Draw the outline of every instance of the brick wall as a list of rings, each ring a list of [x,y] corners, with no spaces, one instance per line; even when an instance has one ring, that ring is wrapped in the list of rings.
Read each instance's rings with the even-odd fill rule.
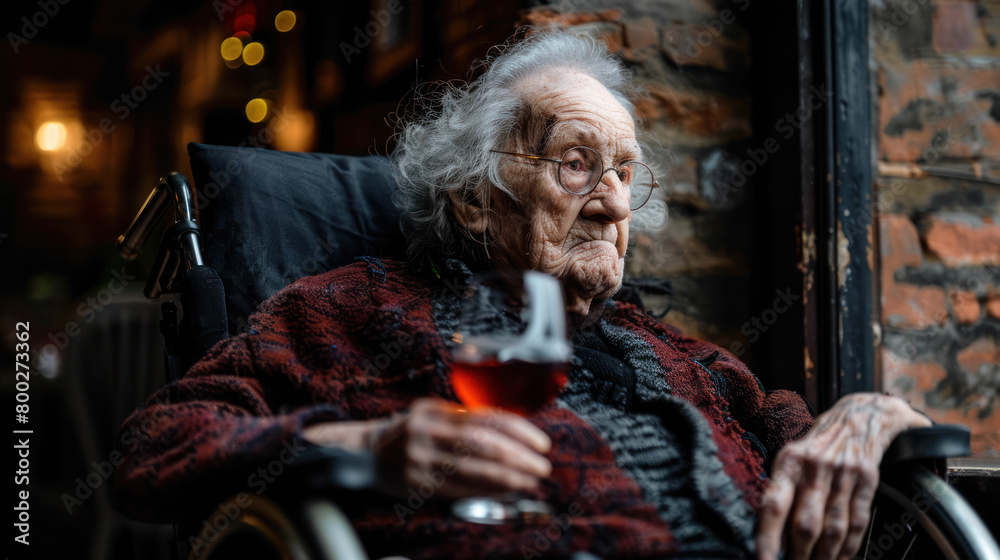
[[[1000,1],[872,0],[870,20],[874,146],[879,164],[872,207],[878,218],[881,321],[878,388],[904,397],[939,421],[971,425],[976,454],[997,455],[1000,448],[1000,412],[994,413],[1000,389]],[[753,144],[750,45],[755,30],[748,27],[747,0],[692,1],[556,0],[529,10],[522,22],[539,25],[554,23],[598,33],[629,65],[648,94],[636,107],[645,121],[644,137],[654,147],[649,156],[669,185],[668,221],[649,219],[635,224],[628,273],[667,277],[675,283],[674,307],[667,319],[689,333],[737,350],[753,367],[755,349],[745,327],[754,316],[750,288],[757,269],[750,255],[767,240],[755,239],[754,207],[755,173],[740,173]]]
[[[646,156],[667,193],[635,215],[631,230],[632,246],[626,272],[632,275],[650,275],[671,279],[674,289],[673,308],[667,319],[691,335],[719,343],[752,362],[753,346],[740,331],[751,315],[750,282],[753,245],[752,179],[739,170],[752,139],[749,58],[749,35],[745,25],[747,1],[694,2],[679,0],[636,2],[621,0],[558,0],[529,10],[521,22],[541,26],[553,23],[598,34],[635,72],[635,81],[649,93],[636,105],[644,124],[641,136],[648,148]]]
[[[1000,1],[886,0],[872,3],[870,26],[872,63],[877,83],[874,102],[876,148],[879,165],[874,205],[879,213],[881,302],[881,387],[899,395],[940,421],[966,424],[972,427],[975,454],[997,456],[1000,452],[1000,319]]]

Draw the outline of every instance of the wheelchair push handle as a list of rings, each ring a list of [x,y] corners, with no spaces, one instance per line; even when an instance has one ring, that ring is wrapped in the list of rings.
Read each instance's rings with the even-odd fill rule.
[[[131,260],[137,257],[150,233],[163,219],[172,198],[173,204],[174,223],[166,228],[149,278],[144,291],[146,298],[153,300],[158,299],[162,294],[176,291],[174,281],[180,272],[203,266],[199,236],[199,230],[195,218],[192,190],[186,178],[181,174],[174,172],[162,177],[124,234],[118,237],[117,245],[122,259]]]
[[[174,201],[175,222],[194,224],[195,218],[192,190],[186,178],[181,174],[173,172],[161,179],[146,200],[138,213],[123,235],[119,236],[117,244],[120,255],[126,260],[134,260],[140,252],[148,236],[164,217],[171,195]],[[192,267],[202,264],[200,249],[197,240],[197,226],[184,231],[194,235],[182,235],[180,242],[185,254],[185,259]]]

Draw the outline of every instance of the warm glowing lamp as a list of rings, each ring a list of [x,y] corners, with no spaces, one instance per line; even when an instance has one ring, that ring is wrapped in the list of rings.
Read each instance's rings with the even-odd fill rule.
[[[247,103],[245,109],[245,113],[248,120],[253,123],[259,123],[266,117],[268,110],[267,102],[263,99],[259,98],[254,98]]]
[[[55,151],[61,149],[65,145],[67,137],[67,130],[64,124],[59,122],[45,122],[39,128],[36,134],[36,142],[39,148],[43,151]]]
[[[291,30],[294,26],[296,22],[296,16],[294,12],[290,10],[283,10],[276,15],[275,20],[275,28],[280,32],[286,32]]]
[[[264,56],[264,48],[262,44],[258,42],[252,42],[245,46],[242,53],[244,62],[249,66],[253,66],[261,62]]]

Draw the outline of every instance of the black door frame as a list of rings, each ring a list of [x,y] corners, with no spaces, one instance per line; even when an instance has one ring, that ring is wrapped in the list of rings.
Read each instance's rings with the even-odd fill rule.
[[[754,122],[758,137],[795,115],[793,132],[761,169],[756,200],[760,243],[755,253],[758,273],[753,281],[757,302],[766,306],[778,288],[801,296],[787,318],[777,322],[761,343],[765,382],[771,387],[789,388],[803,393],[819,412],[847,393],[875,390],[877,303],[877,232],[872,213],[873,164],[871,125],[872,90],[869,69],[867,1],[785,1],[756,3],[751,14],[753,72],[756,77],[754,89]]]

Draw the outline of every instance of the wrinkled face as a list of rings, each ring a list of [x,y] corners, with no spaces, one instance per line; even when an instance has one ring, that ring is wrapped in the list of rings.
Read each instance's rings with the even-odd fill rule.
[[[509,218],[504,220],[495,247],[502,252],[501,259],[516,267],[536,269],[559,278],[567,289],[567,311],[585,317],[598,314],[601,306],[621,286],[630,220],[629,193],[613,171],[608,171],[594,190],[585,196],[569,194],[558,183],[558,164],[508,156],[503,156],[510,183],[520,202],[507,210]],[[604,86],[589,76],[562,69],[540,73],[524,81],[524,97],[536,122],[528,123],[526,153],[559,160],[567,149],[578,146],[590,147],[602,155],[604,167],[618,166],[625,161],[639,159],[640,155],[632,117]],[[540,129],[535,142],[531,128]]]

